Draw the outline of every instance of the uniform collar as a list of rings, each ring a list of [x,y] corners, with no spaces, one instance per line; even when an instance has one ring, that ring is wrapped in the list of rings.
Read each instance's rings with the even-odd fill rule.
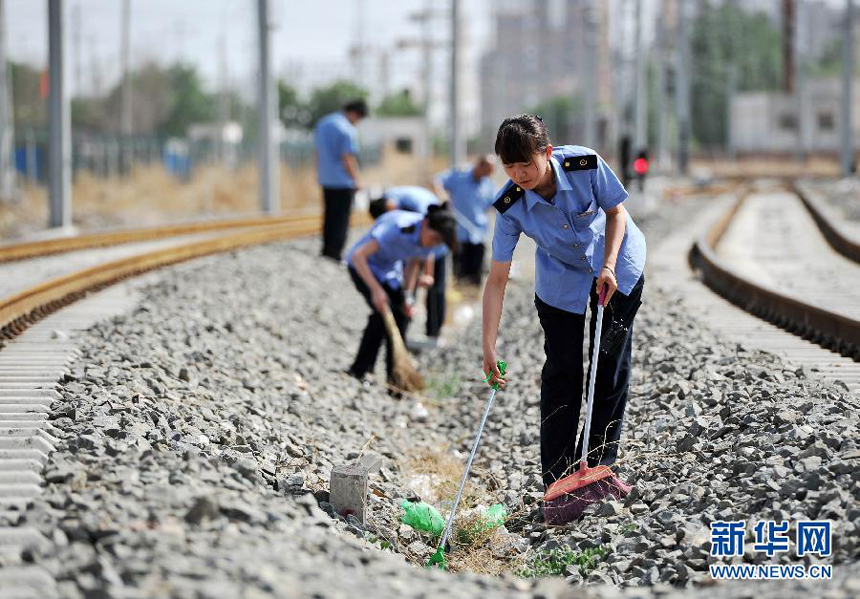
[[[563,172],[559,163],[555,156],[551,156],[550,160],[557,185],[556,199],[560,191],[569,191],[573,189],[571,184],[567,177],[562,174]],[[528,209],[530,210],[536,205],[540,203],[550,205],[549,203],[532,190],[525,190],[525,194],[524,198]]]

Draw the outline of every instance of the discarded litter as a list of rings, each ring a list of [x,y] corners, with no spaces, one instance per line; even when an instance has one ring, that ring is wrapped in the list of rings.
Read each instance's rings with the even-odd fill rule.
[[[507,517],[506,510],[502,504],[494,504],[481,513],[477,515],[466,524],[459,529],[457,536],[459,542],[465,544],[471,544],[484,533],[500,527],[504,525]]]
[[[440,535],[444,528],[445,523],[439,512],[432,506],[424,502],[418,502],[414,503],[404,499],[401,504],[404,513],[401,517],[401,522],[406,524],[417,530],[431,533],[435,536]]]

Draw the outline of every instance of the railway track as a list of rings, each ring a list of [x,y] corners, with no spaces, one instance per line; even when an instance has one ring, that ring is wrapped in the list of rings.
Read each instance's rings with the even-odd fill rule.
[[[120,259],[102,261],[84,268],[74,268],[46,280],[29,284],[0,298],[0,340],[9,339],[21,333],[29,324],[88,293],[133,275],[181,261],[245,246],[281,240],[317,233],[321,226],[320,215],[302,215],[294,217],[247,219],[96,234],[26,243],[0,248],[0,262],[7,262],[42,259],[46,256],[62,254],[71,256],[87,248],[102,248],[138,243],[159,242],[159,248],[152,250],[131,248],[123,253]],[[13,265],[20,272],[27,269],[29,263],[21,262]],[[353,224],[365,223],[366,217],[357,214]]]
[[[688,256],[690,264],[709,288],[743,310],[774,325],[781,331],[763,330],[747,323],[735,325],[734,334],[751,342],[765,341],[768,349],[778,351],[783,348],[803,357],[805,364],[837,377],[853,389],[860,389],[860,266],[856,242],[840,232],[840,227],[826,216],[816,201],[783,187],[776,189],[753,190],[740,195],[693,244]],[[815,349],[813,344],[830,351],[825,352]],[[798,344],[797,337],[808,342]]]
[[[59,439],[48,417],[52,404],[59,398],[58,383],[68,372],[68,364],[78,355],[69,335],[131,304],[128,290],[112,284],[148,271],[190,259],[244,247],[319,233],[321,216],[304,214],[292,217],[244,219],[94,234],[0,246],[0,273],[7,269],[7,278],[15,278],[49,256],[64,254],[66,272],[59,276],[51,276],[0,297],[0,562],[0,588],[18,588],[20,597],[56,597],[55,582],[47,572],[20,560],[20,556],[49,542],[36,529],[16,527],[18,515],[43,488],[42,472]],[[124,246],[120,259],[106,259],[94,264],[92,256],[81,259],[86,250]],[[91,298],[57,314],[51,313],[92,293]],[[367,217],[356,213],[352,224],[365,224]]]

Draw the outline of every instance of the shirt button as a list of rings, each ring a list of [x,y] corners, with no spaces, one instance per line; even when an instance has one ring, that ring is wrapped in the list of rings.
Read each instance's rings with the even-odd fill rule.
[[[583,256],[581,257],[581,261],[583,261],[587,258],[584,256]]]
[[[573,247],[575,248],[579,248],[580,246],[580,244],[574,244]]]
[[[594,272],[592,268],[589,268],[589,272],[593,274],[593,272]]]
[[[564,224],[563,227],[564,229],[568,229],[570,227],[566,224]]]

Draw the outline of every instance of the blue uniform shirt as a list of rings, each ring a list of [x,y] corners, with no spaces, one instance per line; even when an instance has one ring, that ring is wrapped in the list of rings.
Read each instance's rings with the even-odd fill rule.
[[[417,186],[399,186],[387,189],[385,193],[386,197],[394,201],[398,210],[402,210],[419,213],[423,215],[427,213],[429,206],[441,204],[439,198],[431,191],[423,187]],[[441,258],[447,254],[447,248],[444,244],[435,247],[432,252],[435,258]]]
[[[474,168],[463,170],[452,169],[444,172],[439,177],[440,182],[449,195],[458,220],[457,237],[458,241],[476,244],[483,243],[487,233],[487,222],[486,211],[493,204],[495,197],[493,186],[488,177],[483,177],[477,182],[474,176]],[[464,219],[469,227],[461,223]]]
[[[554,149],[551,161],[557,184],[557,192],[551,204],[532,191],[520,188],[509,181],[498,194],[494,205],[499,211],[495,223],[492,247],[492,260],[503,262],[511,261],[520,233],[524,233],[536,242],[535,291],[538,297],[547,304],[573,313],[584,314],[590,288],[604,263],[606,212],[624,201],[628,194],[611,169],[593,150],[579,146],[563,146]],[[643,272],[646,254],[646,243],[643,235],[628,214],[624,236],[619,251],[615,269],[619,291],[628,295]]]
[[[426,259],[435,255],[440,246],[426,248],[421,246],[420,235],[424,214],[409,211],[395,210],[384,213],[376,220],[370,230],[363,235],[361,239],[352,246],[347,257],[347,262],[353,267],[353,256],[357,248],[372,239],[378,240],[379,250],[375,253],[370,255],[367,260],[371,271],[377,280],[396,289],[402,286],[404,261],[414,258]]]
[[[441,200],[431,191],[423,187],[417,186],[399,186],[390,188],[385,191],[385,197],[394,201],[398,209],[426,214],[430,205],[439,205]]]
[[[343,162],[343,154],[358,154],[357,132],[355,127],[347,118],[343,112],[336,112],[328,115],[319,120],[315,127],[314,134],[314,142],[317,153],[317,172],[319,184],[326,188],[355,188],[355,182],[346,169]]]

